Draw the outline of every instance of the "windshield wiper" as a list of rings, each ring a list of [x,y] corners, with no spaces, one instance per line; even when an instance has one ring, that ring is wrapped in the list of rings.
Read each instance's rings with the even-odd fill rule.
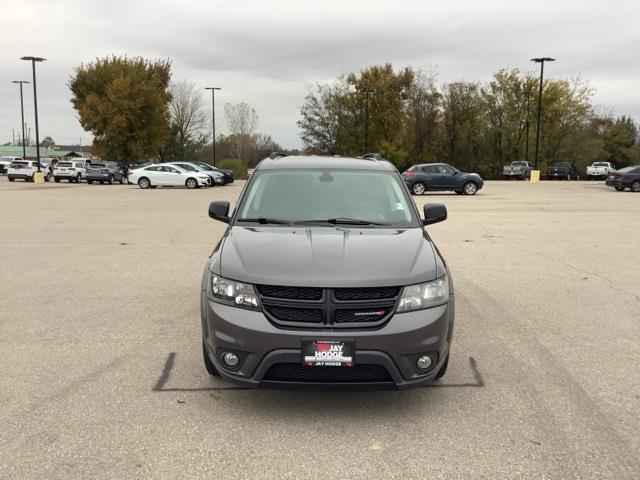
[[[371,225],[376,226],[388,226],[391,224],[387,223],[376,222],[365,220],[348,218],[342,217],[333,218],[322,220],[310,220],[298,221],[298,223],[327,223],[337,225],[358,225],[367,226]]]
[[[279,224],[292,225],[294,222],[288,220],[273,218],[260,217],[256,218],[241,218],[236,221],[243,222],[247,222],[263,224]]]

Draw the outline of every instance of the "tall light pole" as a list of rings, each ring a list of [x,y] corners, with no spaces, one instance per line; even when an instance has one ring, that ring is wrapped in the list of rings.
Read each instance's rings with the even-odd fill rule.
[[[540,63],[540,72],[539,91],[538,106],[537,117],[536,140],[535,160],[535,164],[534,168],[538,171],[539,152],[540,130],[541,117],[543,84],[544,64],[546,62],[552,62],[556,59],[549,57],[538,57],[530,60],[536,63]]]
[[[216,142],[215,133],[216,135],[215,128],[215,91],[222,89],[219,87],[205,87],[205,90],[210,90],[212,94],[212,151],[213,165],[215,168],[216,160]]]
[[[525,160],[528,164],[529,156],[529,132],[530,120],[529,122],[530,114],[530,96],[531,92],[528,88],[524,94],[526,102],[526,109],[525,130],[526,134],[525,143]]]
[[[366,96],[365,117],[365,129],[364,150],[364,154],[368,153],[368,137],[369,115],[369,95],[375,93],[375,91],[367,88],[365,91]]]
[[[22,136],[23,156],[23,160],[26,156],[25,131],[24,113],[23,98],[23,84],[27,84],[31,82],[20,80],[22,81],[12,81],[12,83],[20,85],[20,94],[21,114]]]
[[[36,62],[44,62],[46,59],[39,57],[29,56],[25,56],[20,59],[26,61],[31,61],[32,67],[34,98],[35,120],[36,147],[37,163],[38,169],[38,173],[42,172],[41,171],[40,157],[39,142],[39,131],[38,120],[37,99],[36,74],[36,70],[35,66]]]

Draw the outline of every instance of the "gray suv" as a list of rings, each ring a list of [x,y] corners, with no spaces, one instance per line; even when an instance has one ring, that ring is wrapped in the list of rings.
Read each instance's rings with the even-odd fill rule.
[[[402,388],[422,386],[444,375],[447,367],[454,323],[454,297],[452,281],[445,262],[423,226],[446,220],[447,210],[442,204],[426,204],[422,221],[399,172],[387,160],[331,157],[273,156],[260,162],[245,186],[232,214],[229,202],[216,200],[209,207],[209,216],[229,226],[207,261],[201,284],[202,344],[206,371],[245,386],[346,387]]]

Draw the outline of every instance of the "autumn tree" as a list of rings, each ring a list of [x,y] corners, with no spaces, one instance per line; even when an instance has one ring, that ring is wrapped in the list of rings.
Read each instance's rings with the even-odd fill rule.
[[[209,139],[207,128],[209,124],[202,92],[198,90],[195,84],[186,80],[170,84],[171,100],[169,104],[170,124],[169,140],[160,155],[163,161],[178,160],[184,161],[192,158],[198,151],[202,149]]]
[[[138,57],[132,58],[111,56],[77,67],[68,84],[72,94],[71,103],[78,113],[81,126],[92,133],[94,137],[92,149],[94,153],[104,158],[128,164],[138,160],[154,157],[165,147],[169,134],[169,113],[171,65],[169,60],[160,60],[151,61]]]
[[[235,157],[246,163],[249,161],[249,156],[255,140],[254,136],[258,122],[258,116],[254,108],[243,102],[235,104],[226,103],[224,108],[226,125],[230,133],[229,137],[235,148]]]

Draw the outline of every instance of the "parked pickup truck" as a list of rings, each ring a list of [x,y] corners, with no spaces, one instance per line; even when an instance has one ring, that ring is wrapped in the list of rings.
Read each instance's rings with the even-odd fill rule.
[[[616,170],[610,162],[594,162],[591,166],[587,166],[586,171],[587,177],[589,180],[594,179],[605,179]]]
[[[527,179],[530,177],[530,173],[532,169],[531,165],[526,161],[514,161],[509,165],[503,167],[503,176],[507,179],[515,178],[520,179]]]

